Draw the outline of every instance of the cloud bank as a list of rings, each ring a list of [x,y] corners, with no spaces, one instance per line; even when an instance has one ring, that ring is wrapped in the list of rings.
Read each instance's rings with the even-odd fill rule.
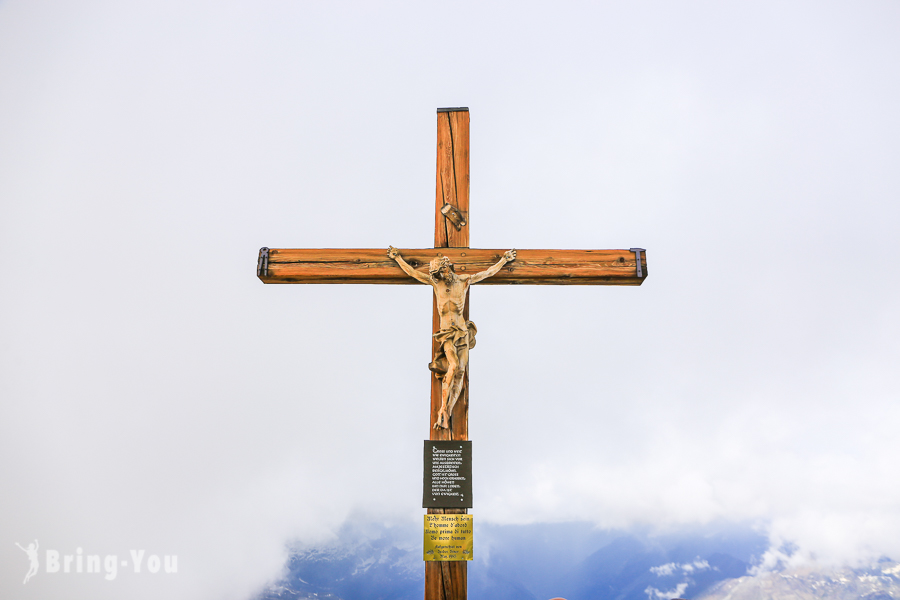
[[[476,519],[497,524],[587,520],[602,528],[667,528],[718,521],[753,522],[771,537],[773,565],[787,543],[798,548],[786,560],[837,563],[900,555],[900,484],[897,479],[898,246],[897,6],[886,3],[766,3],[750,6],[561,4],[460,4],[456,14],[419,4],[84,3],[67,7],[12,1],[0,7],[0,266],[5,284],[0,315],[0,476],[8,493],[0,500],[0,591],[21,597],[246,598],[282,572],[289,543],[326,543],[352,514],[399,523],[420,521],[420,442],[427,434],[430,291],[424,287],[264,286],[253,276],[258,247],[429,247],[433,225],[434,107],[468,105],[472,110],[472,244],[497,248],[648,248],[649,277],[641,288],[474,289],[471,313],[480,333],[471,368]],[[41,573],[22,586],[29,560],[17,546],[33,540],[64,555],[178,555],[179,571],[170,577],[120,568],[115,582],[90,574]],[[438,31],[453,32],[451,61]]]

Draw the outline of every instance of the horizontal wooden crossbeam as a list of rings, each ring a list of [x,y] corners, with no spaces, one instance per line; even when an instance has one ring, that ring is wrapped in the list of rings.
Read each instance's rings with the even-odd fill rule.
[[[372,249],[268,249],[267,260],[261,256],[256,273],[264,283],[299,284],[417,284],[415,280],[403,273],[394,261],[387,257],[385,248]],[[517,259],[506,266],[497,274],[477,285],[529,284],[544,285],[640,285],[647,276],[646,255],[641,251],[641,277],[638,277],[634,252],[629,250],[523,250],[517,250]],[[427,274],[429,261],[436,256],[444,255],[450,258],[458,274],[473,274],[486,269],[499,260],[505,250],[461,248],[429,248],[425,249],[399,249],[402,255],[414,268]]]

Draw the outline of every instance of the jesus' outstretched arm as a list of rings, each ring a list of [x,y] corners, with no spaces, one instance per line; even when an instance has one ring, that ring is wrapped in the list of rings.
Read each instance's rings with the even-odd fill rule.
[[[516,256],[516,249],[511,249],[504,253],[503,257],[495,264],[486,270],[478,273],[471,276],[470,283],[474,284],[484,280],[498,273],[504,265],[515,260]]]
[[[432,282],[429,277],[415,270],[405,261],[396,248],[389,246],[387,254],[388,257],[396,261],[398,265],[406,274],[420,282],[428,285],[432,285]]]

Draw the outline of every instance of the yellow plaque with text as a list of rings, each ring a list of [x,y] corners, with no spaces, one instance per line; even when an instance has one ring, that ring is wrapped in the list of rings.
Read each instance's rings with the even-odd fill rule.
[[[424,519],[424,561],[450,561],[473,560],[473,515],[465,514],[425,514]]]

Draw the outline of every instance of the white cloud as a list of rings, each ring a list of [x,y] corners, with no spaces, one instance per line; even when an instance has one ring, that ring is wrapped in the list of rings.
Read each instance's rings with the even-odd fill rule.
[[[690,563],[684,563],[680,564],[672,562],[655,567],[651,567],[650,571],[660,577],[665,576],[670,576],[678,570],[686,574],[692,573],[695,571],[702,571],[710,568],[708,561],[698,559]]]
[[[674,598],[680,598],[689,585],[686,583],[677,584],[674,589],[667,591],[661,591],[649,585],[644,591],[650,600],[670,600]]]

